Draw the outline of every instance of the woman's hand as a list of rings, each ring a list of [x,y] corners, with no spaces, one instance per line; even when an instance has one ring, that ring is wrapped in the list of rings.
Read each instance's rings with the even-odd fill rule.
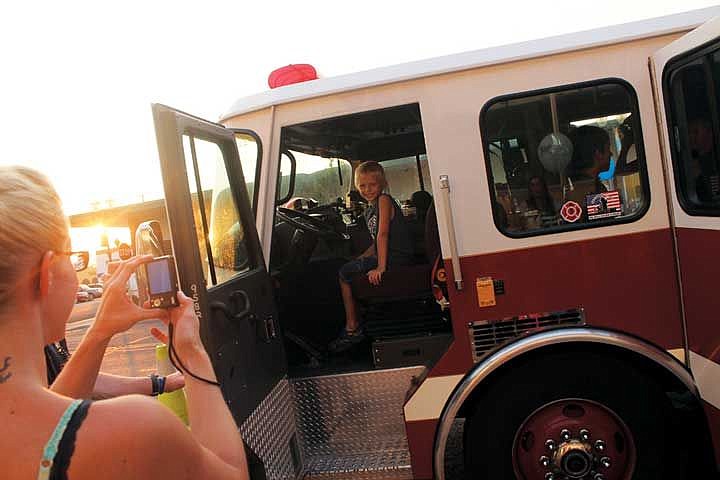
[[[182,291],[178,291],[177,295],[179,306],[168,310],[169,317],[169,321],[173,326],[172,348],[183,357],[206,352],[200,338],[199,327],[199,321],[195,313],[193,300],[185,295]]]
[[[371,270],[367,273],[368,279],[371,284],[376,286],[380,285],[380,284],[382,280],[382,276],[386,269],[382,268],[378,267],[378,268]]]
[[[162,319],[167,317],[167,311],[160,309],[141,308],[133,303],[127,294],[127,289],[126,285],[131,275],[139,266],[152,260],[153,255],[135,256],[127,261],[121,262],[115,271],[105,283],[104,294],[94,322],[89,331],[106,340],[116,334],[127,330],[141,320],[156,318]]]

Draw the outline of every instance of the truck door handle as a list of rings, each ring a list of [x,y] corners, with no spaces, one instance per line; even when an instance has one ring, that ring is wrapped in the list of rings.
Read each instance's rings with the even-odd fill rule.
[[[245,317],[250,314],[251,308],[251,301],[247,293],[243,290],[236,290],[231,293],[230,298],[233,303],[235,307],[235,313],[233,317],[234,319],[239,320]]]
[[[251,302],[249,297],[245,291],[241,290],[238,290],[231,293],[230,300],[235,308],[233,312],[224,301],[216,301],[210,302],[210,310],[219,310],[224,314],[226,318],[233,320],[241,320],[249,315],[251,311]]]

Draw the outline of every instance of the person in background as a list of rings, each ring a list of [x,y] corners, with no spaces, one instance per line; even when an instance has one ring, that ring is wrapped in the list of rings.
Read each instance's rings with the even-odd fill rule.
[[[243,442],[221,393],[209,358],[202,345],[192,300],[179,291],[179,307],[166,310],[142,309],[130,301],[125,286],[132,272],[153,256],[135,257],[122,263],[108,282],[96,318],[51,389],[47,388],[43,346],[59,341],[64,335],[66,323],[73,306],[78,283],[74,265],[69,261],[72,254],[67,221],[62,211],[60,199],[47,178],[35,170],[23,167],[0,167],[0,251],[12,253],[0,256],[0,422],[3,426],[0,451],[13,453],[3,456],[3,479],[14,480],[33,478],[87,480],[101,477],[107,480],[159,478],[245,479],[249,477]],[[113,335],[126,330],[141,319],[159,318],[174,327],[173,347],[184,364],[190,430],[162,404],[144,396],[132,395],[93,402],[81,399],[91,392],[105,349]]]
[[[148,377],[135,377],[123,376],[99,372],[92,388],[90,396],[94,399],[112,398],[117,396],[135,394],[155,396],[163,393],[176,391],[184,386],[184,377],[180,371],[167,376],[160,376],[153,374]],[[45,346],[44,350],[46,362],[48,386],[52,386],[58,375],[70,358],[70,351],[64,338],[59,341]],[[167,340],[165,335],[154,327],[150,332],[160,341],[166,344]]]
[[[540,219],[540,227],[545,227],[557,224],[557,209],[553,198],[544,179],[540,176],[534,176],[529,179],[528,186],[528,198],[525,202],[524,211],[528,212],[533,211],[537,211]]]
[[[346,316],[345,328],[339,337],[330,343],[330,351],[337,353],[347,350],[363,340],[364,336],[351,286],[353,278],[359,274],[366,274],[371,285],[380,285],[384,273],[393,266],[411,264],[414,252],[408,229],[399,206],[395,200],[384,191],[389,187],[383,167],[376,161],[367,161],[358,166],[355,173],[355,184],[362,197],[369,203],[365,213],[365,218],[373,243],[362,255],[341,266],[339,273],[339,280]]]
[[[688,136],[693,162],[689,165],[687,178],[689,182],[693,182],[698,198],[701,202],[712,202],[720,199],[720,183],[714,149],[714,141],[711,121],[708,117],[698,116],[688,121]]]
[[[621,143],[621,149],[618,158],[616,172],[637,172],[639,168],[637,149],[635,143],[635,136],[633,132],[633,118],[630,114],[618,127],[618,131]]]
[[[585,208],[585,199],[587,195],[605,192],[607,190],[598,177],[599,173],[605,171],[609,168],[611,154],[609,134],[600,127],[589,125],[584,125],[572,131],[570,136],[574,146],[572,158],[567,170],[568,180],[571,189],[566,196],[566,200],[572,200]]]

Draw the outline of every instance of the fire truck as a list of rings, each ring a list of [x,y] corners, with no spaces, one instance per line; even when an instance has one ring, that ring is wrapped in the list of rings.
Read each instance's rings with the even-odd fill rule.
[[[720,269],[720,22],[712,19],[720,10],[716,7],[676,15],[318,80],[308,66],[290,66],[272,78],[282,86],[236,101],[216,123],[156,103],[153,109],[169,224],[169,237],[182,289],[194,299],[204,341],[222,385],[222,391],[251,454],[254,478],[439,479],[468,478],[545,480],[715,478],[720,454],[720,295],[715,278]],[[379,161],[414,242],[414,263],[388,269],[378,287],[359,274],[351,285],[363,319],[364,340],[341,354],[327,348],[342,329],[345,320],[338,282],[338,268],[372,244],[352,176],[360,162]]]

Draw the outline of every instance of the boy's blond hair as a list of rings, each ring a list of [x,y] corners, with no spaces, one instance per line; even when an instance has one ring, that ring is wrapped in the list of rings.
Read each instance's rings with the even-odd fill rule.
[[[358,175],[365,174],[373,174],[377,176],[379,180],[382,185],[383,189],[387,188],[388,184],[383,167],[378,162],[374,161],[365,161],[356,168],[355,175],[356,184]]]
[[[60,199],[55,189],[45,175],[31,168],[20,166],[0,166],[0,311],[9,303],[9,295],[20,276],[31,271],[35,263],[39,263],[42,254],[47,251],[63,251],[68,238],[68,225],[62,209]]]

